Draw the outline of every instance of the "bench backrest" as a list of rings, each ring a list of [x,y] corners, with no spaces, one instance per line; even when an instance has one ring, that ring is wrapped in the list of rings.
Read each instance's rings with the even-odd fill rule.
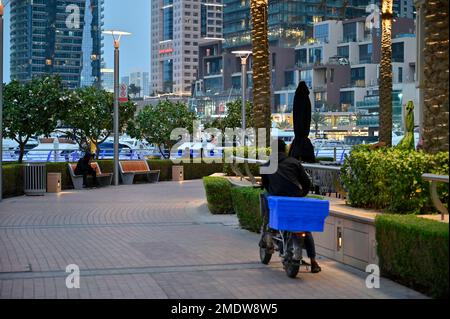
[[[100,167],[97,162],[91,162],[91,167],[96,170],[97,175],[102,175]],[[77,164],[75,163],[70,163],[69,165],[71,174],[74,175],[75,175],[75,172]]]
[[[121,161],[120,164],[121,169],[123,173],[132,172],[148,172],[150,171],[148,165],[146,161]]]

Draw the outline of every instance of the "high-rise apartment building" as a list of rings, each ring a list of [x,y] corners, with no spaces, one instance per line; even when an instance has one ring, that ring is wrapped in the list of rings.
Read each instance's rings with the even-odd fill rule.
[[[394,0],[393,5],[393,9],[396,14],[397,17],[407,18],[411,19],[415,18],[416,14],[415,11],[414,0]]]
[[[306,1],[302,0],[270,0],[268,10],[268,32],[271,45],[285,47],[294,47],[313,35],[313,25],[318,22],[330,19],[342,19],[360,17],[366,15],[365,8],[373,1],[369,0],[355,0],[347,1],[337,0],[333,1],[313,0]],[[224,6],[224,37],[225,39],[224,48],[231,48],[250,45],[251,41],[251,27],[250,0],[223,0]]]
[[[76,88],[82,86],[101,85],[102,41],[102,34],[104,0],[36,0],[32,1],[26,0],[16,0],[11,2],[11,78],[20,81],[28,81],[35,77],[46,75],[59,75],[64,85],[70,88]]]
[[[126,82],[129,86],[133,84],[141,89],[140,94],[141,95],[145,96],[149,96],[150,94],[150,85],[149,76],[150,78],[149,72],[144,72],[138,71],[130,73],[129,77],[127,77]]]
[[[149,96],[150,94],[150,76],[149,72],[143,72],[142,75],[142,94],[145,96]]]
[[[152,45],[151,52],[151,81],[152,85],[151,90],[156,93],[173,93],[177,95],[190,95],[192,90],[191,86],[196,77],[198,62],[198,50],[199,44],[206,40],[222,38],[223,5],[221,0],[152,0],[151,15],[151,41]]]
[[[102,88],[108,92],[114,93],[114,71],[113,69],[103,68],[101,70]]]

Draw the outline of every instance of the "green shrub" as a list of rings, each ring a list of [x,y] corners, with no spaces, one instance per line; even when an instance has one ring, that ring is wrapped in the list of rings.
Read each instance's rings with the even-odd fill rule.
[[[6,199],[6,197],[20,196],[24,194],[24,180],[23,178],[24,174],[23,165],[15,164],[7,164],[9,165],[4,165],[2,169],[3,173],[3,182],[2,187],[3,195]]]
[[[370,149],[366,146],[354,147],[349,157],[347,156],[341,172],[341,178],[348,192],[348,200],[351,205],[356,207],[382,209],[395,213],[409,213],[430,212],[434,211],[429,190],[429,182],[424,181],[421,176],[425,173],[448,174],[449,160],[449,153],[444,152],[433,155],[422,152],[389,148]],[[443,202],[448,203],[448,190],[447,185],[441,185],[438,191]]]
[[[262,219],[260,213],[260,206],[259,197],[263,190],[247,187],[240,187],[238,188],[232,188],[231,193],[234,209],[236,213],[240,223],[241,227],[250,231],[255,232],[260,232],[262,224]]]
[[[448,279],[449,261],[449,229],[447,224],[431,220],[427,220],[413,215],[379,215],[376,219],[376,235],[378,246],[378,255],[382,274],[412,288],[416,289],[436,298],[448,298],[449,283]]]
[[[204,177],[203,182],[205,189],[209,211],[213,214],[227,214],[233,212],[233,207],[231,195],[231,185],[229,181],[225,178],[217,177]]]

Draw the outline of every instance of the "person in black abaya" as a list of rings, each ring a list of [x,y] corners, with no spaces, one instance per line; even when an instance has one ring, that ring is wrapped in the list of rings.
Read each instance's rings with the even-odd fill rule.
[[[314,148],[309,138],[312,113],[312,109],[309,96],[310,92],[305,82],[303,81],[299,83],[299,84],[294,96],[293,113],[294,130],[295,138],[292,144],[288,155],[306,163],[316,163]]]

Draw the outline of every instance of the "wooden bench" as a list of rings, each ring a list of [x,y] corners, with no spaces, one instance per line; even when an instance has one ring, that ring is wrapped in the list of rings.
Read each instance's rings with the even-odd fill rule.
[[[98,184],[103,187],[111,185],[112,181],[113,174],[111,173],[102,173],[99,165],[95,162],[94,162],[90,164],[92,168],[96,170],[97,176],[96,174]],[[77,164],[68,164],[70,174],[74,188],[74,189],[79,190],[83,188],[83,176],[81,175],[75,175],[75,171]]]
[[[134,181],[134,177],[137,175],[146,175],[148,182],[158,182],[160,175],[160,170],[150,170],[147,161],[140,160],[138,161],[119,161],[120,174],[123,184],[127,185],[131,185]]]

